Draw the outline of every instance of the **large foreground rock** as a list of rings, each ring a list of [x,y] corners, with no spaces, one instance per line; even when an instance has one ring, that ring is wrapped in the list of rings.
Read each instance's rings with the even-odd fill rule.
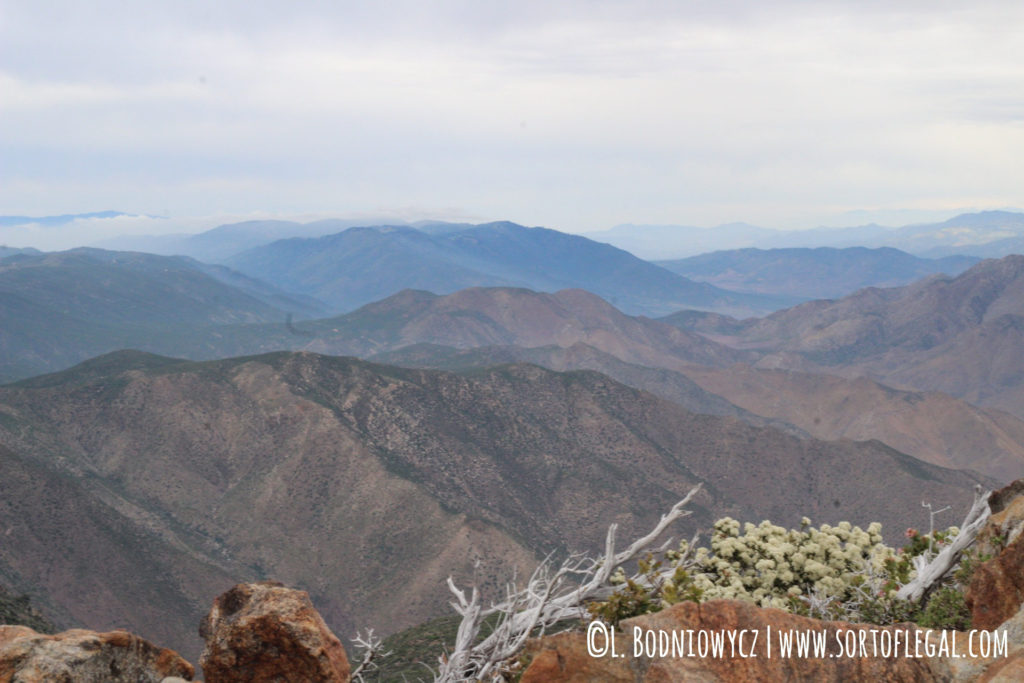
[[[159,683],[170,676],[191,682],[195,669],[174,651],[162,648],[126,631],[101,633],[85,630],[72,630],[54,635],[45,635],[23,626],[0,626],[0,683],[110,683],[116,681],[130,681],[134,683]]]
[[[975,569],[966,594],[966,601],[972,615],[972,625],[976,628],[994,628],[1016,614],[1024,603],[1024,480],[1019,480],[990,495],[989,499],[992,515],[980,533],[973,550],[976,556],[989,559]]]
[[[312,605],[306,592],[286,588],[274,581],[254,584],[239,584],[217,598],[210,612],[200,626],[200,635],[207,641],[200,662],[207,683],[348,683],[350,668],[343,647]]]

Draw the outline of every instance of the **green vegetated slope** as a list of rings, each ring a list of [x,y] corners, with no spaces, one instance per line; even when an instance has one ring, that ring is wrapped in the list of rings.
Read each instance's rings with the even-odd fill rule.
[[[289,312],[301,317],[323,311],[316,303],[290,296],[273,287],[221,267],[208,266],[185,258],[91,249],[79,249],[56,253],[23,253],[0,259],[0,382],[67,367],[95,355],[122,348],[159,343],[173,346],[177,340],[188,339],[199,328],[235,323],[284,322]]]
[[[399,368],[306,353],[284,353],[194,364],[125,351],[65,371],[0,388],[0,431],[5,473],[0,525],[11,530],[11,542],[0,546],[0,567],[44,595],[73,622],[97,628],[124,626],[193,655],[199,647],[192,628],[213,598],[233,581],[269,577],[306,589],[342,637],[367,624],[389,633],[445,612],[444,577],[471,578],[475,559],[483,561],[476,574],[486,590],[497,590],[513,569],[526,570],[543,552],[598,548],[610,523],[617,522],[623,539],[648,527],[696,482],[707,487],[681,531],[687,534],[722,515],[794,525],[805,514],[820,522],[881,520],[890,530],[908,526],[922,499],[964,509],[977,476],[928,465],[876,442],[826,442],[800,438],[726,417],[699,415],[593,372],[560,373],[529,365],[506,365],[464,374]]]

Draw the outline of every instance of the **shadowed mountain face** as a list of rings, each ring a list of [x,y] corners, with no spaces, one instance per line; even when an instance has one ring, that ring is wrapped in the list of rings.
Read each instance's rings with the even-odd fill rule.
[[[863,290],[837,301],[814,301],[755,320],[739,321],[696,314],[665,319],[739,348],[763,353],[759,366],[831,372],[850,376],[867,375],[891,385],[943,391],[976,404],[993,406],[1024,417],[1024,273],[1024,256],[1009,256],[1002,259],[983,261],[955,278],[938,276],[900,288]]]
[[[409,288],[445,294],[469,287],[492,286],[517,286],[542,291],[582,288],[595,293],[627,312],[660,315],[683,307],[714,310],[740,315],[762,314],[796,302],[793,298],[732,293],[707,284],[694,282],[609,245],[543,228],[528,228],[503,221],[455,231],[430,234],[408,227],[355,228],[321,238],[282,240],[238,254],[226,262],[230,267],[297,292],[313,296],[344,312]]]
[[[0,571],[19,586],[34,586],[54,604],[51,614],[96,628],[123,626],[192,654],[197,644],[180,625],[194,623],[211,599],[234,581],[269,576],[305,588],[342,635],[368,624],[390,632],[444,611],[443,579],[451,572],[464,579],[478,556],[485,589],[496,589],[497,565],[527,568],[543,550],[598,547],[609,522],[620,522],[622,539],[646,527],[696,482],[707,487],[682,531],[687,533],[721,515],[794,524],[805,514],[820,522],[881,520],[891,532],[916,520],[920,498],[964,510],[972,494],[973,476],[920,463],[877,442],[822,442],[751,426],[733,418],[702,416],[593,372],[557,373],[534,366],[503,366],[462,375],[375,365],[351,359],[287,353],[195,364],[124,351],[51,375],[0,388],[1,528],[8,530],[0,550]]]
[[[689,278],[735,291],[803,297],[809,299],[837,298],[866,287],[891,287],[908,284],[924,277],[938,273],[957,275],[976,263],[980,259],[959,256],[936,259],[923,259],[893,248],[870,249],[859,247],[841,249],[821,247],[816,249],[804,248],[778,249],[745,249],[715,252],[673,261],[662,261],[657,264]]]
[[[223,267],[208,266],[189,259],[87,249],[55,253],[24,253],[0,259],[0,381],[65,367],[95,355],[128,346],[144,345],[155,338],[163,341],[186,335],[196,327],[223,324],[283,321],[289,311],[303,316],[319,311],[317,303],[300,299]]]

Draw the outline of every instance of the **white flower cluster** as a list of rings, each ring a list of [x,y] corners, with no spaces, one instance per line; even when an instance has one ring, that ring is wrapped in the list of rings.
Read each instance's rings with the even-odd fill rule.
[[[715,523],[709,548],[698,548],[687,575],[703,599],[726,598],[747,600],[765,607],[790,608],[793,598],[812,595],[818,600],[848,601],[867,576],[880,576],[884,574],[886,559],[896,557],[896,551],[882,543],[881,524],[873,523],[865,530],[843,522],[836,526],[810,527],[810,521],[804,518],[802,530],[789,530],[765,521],[758,525],[745,524],[741,536],[739,521],[724,517]]]

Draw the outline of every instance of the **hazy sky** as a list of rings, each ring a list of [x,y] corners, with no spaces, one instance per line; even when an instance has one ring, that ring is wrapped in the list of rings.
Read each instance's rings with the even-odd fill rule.
[[[172,216],[191,226],[203,215],[376,214],[477,220],[505,219],[570,231],[596,230],[625,222],[706,225],[741,220],[776,227],[808,226],[850,210],[996,208],[1024,204],[1024,3],[908,2],[437,2],[97,1],[4,0],[0,5],[0,214],[46,215],[107,209]]]

